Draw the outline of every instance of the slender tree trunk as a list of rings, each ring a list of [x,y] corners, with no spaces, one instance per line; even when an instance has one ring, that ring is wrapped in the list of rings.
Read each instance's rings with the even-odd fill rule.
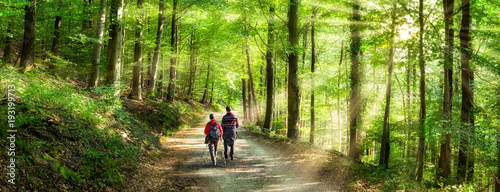
[[[307,35],[309,30],[306,26],[303,32],[303,36],[302,36],[303,38],[302,45],[304,49],[303,48],[302,55],[302,69],[304,69],[305,71],[306,65],[306,59],[307,45],[308,41],[307,43]]]
[[[314,86],[315,88],[314,79],[315,65],[316,61],[315,42],[315,23],[314,21],[317,10],[317,8],[313,8],[313,12],[311,28],[311,70],[312,86],[311,101],[311,105],[310,109],[311,113],[311,117],[310,138],[310,144],[314,144],[315,121],[315,97]]]
[[[420,127],[419,134],[418,159],[417,181],[422,181],[425,156],[425,129],[426,113],[425,84],[425,69],[423,37],[424,33],[423,10],[423,0],[419,0],[419,58],[420,78],[419,82],[420,86],[419,85],[420,99],[420,108],[419,129]]]
[[[211,95],[209,103],[212,103],[213,101],[214,86],[214,81],[215,83],[214,78],[212,78],[212,82]]]
[[[61,26],[62,17],[60,16],[56,16],[54,27],[54,36],[52,45],[52,49],[51,50],[54,55],[58,54],[59,47],[60,41],[60,32],[59,30]],[[52,68],[53,70],[53,65]]]
[[[248,120],[249,124],[252,124],[254,120],[253,117],[253,109],[252,100],[251,87],[251,83],[252,83],[249,79],[247,83],[248,85],[248,101],[247,99],[248,105]]]
[[[497,163],[497,172],[496,178],[493,179],[497,181],[500,180],[500,139],[499,141],[498,139],[497,144],[497,148],[498,152],[497,161],[498,165]],[[499,182],[495,182],[495,192],[500,192],[500,184]],[[498,128],[497,129],[497,130],[499,134],[500,137],[500,127]],[[497,90],[500,91],[500,88]]]
[[[388,68],[388,79],[386,91],[386,104],[384,114],[383,128],[383,132],[381,144],[381,149],[380,153],[379,164],[385,168],[389,167],[390,143],[390,113],[391,96],[392,82],[393,71],[394,53],[394,45],[396,14],[396,4],[394,3],[392,14],[391,34],[390,41],[389,65]]]
[[[124,69],[126,62],[125,64],[125,59],[122,59],[125,54],[125,50],[126,46],[125,47],[126,32],[125,27],[122,27],[122,31],[121,48],[121,54],[119,55],[119,59],[118,59],[120,63],[120,73],[122,74],[124,73],[123,69]],[[122,25],[122,26],[126,26],[125,20],[123,24]]]
[[[194,50],[195,42],[194,44],[195,33],[194,29],[191,34],[190,45],[190,52],[189,69],[190,75],[188,85],[188,90],[187,97],[190,98],[191,98],[194,81],[194,59],[195,55]]]
[[[243,104],[244,116],[244,120],[247,120],[248,118],[247,103],[246,96],[247,98],[246,93],[246,79],[242,79],[242,90]]]
[[[470,0],[462,0],[462,26],[459,34],[460,38],[462,61],[461,65],[462,77],[462,98],[461,117],[463,133],[468,133],[467,135],[463,135],[461,138],[459,150],[458,169],[457,174],[460,179],[467,178],[467,182],[472,182],[474,173],[474,149],[468,140],[475,137],[473,111],[473,93],[472,86],[474,77],[469,64],[471,58],[470,53],[471,46],[469,32],[471,22],[470,9]]]
[[[205,87],[204,93],[202,98],[201,103],[206,103],[206,102],[208,95],[208,86],[210,74],[210,65],[212,64],[208,63],[207,71],[207,75]]]
[[[265,85],[264,78],[263,80],[264,74],[264,65],[266,64],[262,63],[261,65],[260,72],[260,80],[259,87],[264,87]],[[263,92],[261,88],[259,91],[259,95],[262,97],[263,96]],[[260,58],[262,58],[261,60],[265,61],[265,55],[264,55]]]
[[[121,67],[120,64],[120,60],[122,41],[122,27],[121,21],[123,13],[123,0],[111,0],[110,29],[110,38],[108,42],[108,62],[106,78],[106,85],[116,87],[115,96],[119,96],[120,76],[120,71]]]
[[[266,109],[264,125],[263,126],[264,130],[269,130],[269,134],[272,129],[273,112],[274,98],[274,78],[273,74],[274,70],[273,68],[274,62],[273,64],[274,34],[273,30],[274,26],[274,19],[273,15],[275,10],[274,7],[270,7],[271,17],[270,15],[268,26],[268,39],[266,55],[266,92]]]
[[[297,49],[299,37],[298,32],[298,21],[299,0],[290,0],[288,16],[288,20],[289,42],[293,50],[288,56],[289,67],[288,76],[288,126],[287,137],[294,139],[299,139],[299,130],[297,126],[299,118],[299,91],[300,91],[298,79],[298,53]]]
[[[358,122],[360,117],[361,103],[361,97],[360,90],[361,86],[360,73],[360,59],[359,59],[361,44],[361,39],[359,29],[359,24],[356,23],[360,21],[360,17],[359,10],[360,6],[358,0],[353,0],[353,24],[350,25],[351,31],[351,63],[351,72],[350,76],[351,82],[351,89],[349,111],[350,135],[350,140],[349,157],[356,159],[360,158],[359,142],[357,136]]]
[[[177,22],[177,18],[176,14],[177,10],[177,0],[173,0],[173,9],[171,27],[171,51],[172,55],[170,61],[170,79],[168,87],[167,100],[172,101],[175,99],[175,95],[177,72],[176,68],[177,58],[176,53],[177,55],[178,47],[178,42],[177,38],[178,34],[178,28],[176,22]]]
[[[253,115],[252,96],[252,88],[253,80],[251,66],[251,61],[248,43],[246,46],[245,52],[247,64],[247,68],[249,77],[248,84],[248,117],[249,123],[253,122]],[[246,26],[245,28],[245,32],[247,30]]]
[[[106,14],[107,0],[100,0],[100,6],[98,15],[97,20],[96,32],[94,38],[95,36],[96,40],[98,41],[94,42],[93,48],[92,59],[92,72],[90,76],[89,81],[88,88],[94,87],[98,85],[99,73],[99,66],[101,53],[102,45],[102,40],[104,32],[104,26]]]
[[[252,79],[251,84],[251,91],[254,107],[254,109],[257,121],[256,120],[256,125],[262,126],[261,125],[260,114],[260,110],[258,109],[260,109],[255,92],[255,84],[253,80],[253,78],[250,79]]]
[[[411,61],[413,60],[413,56],[411,54],[411,50],[410,46],[408,46],[407,69],[407,96],[408,94],[407,101],[407,106],[406,104],[407,110],[407,122],[406,131],[407,135],[406,146],[406,157],[405,161],[406,163],[406,159],[410,157],[410,148],[411,128],[413,123],[412,121],[412,117],[413,117],[411,108],[412,94],[412,83],[413,85],[412,70],[414,69],[414,65]]]
[[[198,58],[195,58],[194,67],[193,76],[192,91],[191,90],[192,94],[195,89],[196,87],[196,79],[197,75],[198,63],[199,62]],[[196,45],[196,49],[195,50],[197,56],[198,53],[198,45]],[[194,96],[193,97],[194,99]]]
[[[451,126],[452,114],[452,106],[453,90],[452,86],[453,78],[453,39],[454,35],[453,26],[453,19],[452,19],[454,7],[454,0],[443,0],[443,6],[445,21],[446,45],[444,50],[445,54],[444,75],[445,73],[444,82],[444,98],[443,109],[444,121],[443,128],[446,129]],[[446,132],[444,136],[441,141],[441,146],[439,162],[439,166],[438,175],[444,178],[448,178],[451,174],[451,135],[448,131],[444,131]]]
[[[28,5],[25,6],[25,15],[24,34],[22,50],[21,56],[20,67],[20,72],[25,73],[32,69],[34,65],[35,54],[35,50],[36,20],[36,0],[30,0]]]
[[[158,86],[156,88],[157,95],[162,99],[164,98],[163,87],[163,83],[160,81],[164,78],[164,74],[166,69],[164,68],[162,68],[161,73],[158,79],[159,83],[158,81]],[[164,64],[164,61],[163,61],[159,64],[162,65]]]
[[[5,38],[5,43],[6,45],[3,57],[3,61],[5,65],[8,64],[12,64],[13,60],[13,35],[11,29],[13,27],[12,22],[9,23],[9,27],[7,30],[7,34]]]
[[[149,89],[153,90],[154,91],[156,84],[156,79],[158,68],[159,55],[160,53],[162,36],[164,23],[164,15],[165,9],[164,0],[160,0],[159,5],[158,21],[157,30],[156,45],[154,51],[153,61],[151,65],[151,70],[149,84]]]
[[[340,152],[342,152],[342,130],[341,126],[340,107],[340,96],[338,96],[337,99],[337,128],[339,129],[338,144],[339,149],[337,150]],[[342,72],[341,74],[342,69],[342,65],[344,52],[344,42],[342,42],[341,45],[342,45],[341,49],[339,65],[339,71],[337,88],[340,92],[340,86],[341,78]]]
[[[140,80],[142,79],[141,74],[142,76],[142,64],[143,44],[142,46],[143,24],[144,15],[143,8],[143,0],[138,0],[137,3],[137,7],[141,15],[137,17],[136,39],[134,53],[134,65],[133,70],[132,91],[132,98],[138,100],[142,100],[142,89]]]

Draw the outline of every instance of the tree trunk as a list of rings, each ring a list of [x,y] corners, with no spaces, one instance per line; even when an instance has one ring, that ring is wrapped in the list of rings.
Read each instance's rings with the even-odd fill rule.
[[[251,83],[251,91],[254,107],[254,109],[257,121],[256,120],[256,125],[257,125],[261,126],[260,114],[260,110],[258,109],[260,109],[255,92],[255,84],[253,80],[253,77],[249,78],[252,80]]]
[[[443,109],[444,121],[443,128],[446,130],[447,127],[451,127],[452,113],[452,104],[453,92],[452,87],[453,77],[453,39],[454,35],[453,26],[453,21],[452,17],[454,6],[454,0],[443,0],[443,6],[445,21],[445,29],[446,43],[444,51],[445,52],[444,73],[444,98]],[[447,178],[451,175],[451,135],[448,130],[444,132],[446,132],[444,136],[441,141],[441,147],[439,161],[439,167],[438,174],[440,177]]]
[[[11,30],[12,26],[12,21],[10,24],[9,22],[9,27],[7,30],[7,34],[5,38],[5,43],[6,45],[3,57],[3,61],[5,65],[10,64],[12,64],[13,60],[13,48],[14,50],[13,43],[13,35]]]
[[[158,21],[157,30],[156,45],[154,51],[153,61],[151,65],[151,69],[149,85],[149,89],[153,90],[154,92],[156,81],[156,79],[158,68],[159,55],[160,53],[162,36],[164,23],[164,15],[165,9],[164,0],[160,0],[159,3],[159,8]]]
[[[20,67],[20,72],[25,73],[32,69],[34,65],[35,55],[35,51],[36,19],[36,0],[30,0],[30,4],[25,6],[25,15],[24,34],[22,50],[21,56]]]
[[[274,7],[270,7],[271,17],[270,15],[268,26],[268,39],[266,55],[266,109],[264,125],[263,126],[264,130],[269,130],[269,134],[271,132],[272,128],[274,96],[274,86],[273,65],[274,33],[273,29],[274,27]]]
[[[419,124],[420,130],[419,135],[418,158],[417,181],[422,181],[425,156],[425,127],[426,113],[425,84],[425,67],[423,43],[424,26],[423,17],[423,0],[419,0],[419,58],[420,78],[419,82],[420,86],[419,85],[420,99],[420,113]]]
[[[289,42],[293,50],[288,56],[289,67],[288,76],[288,126],[287,137],[295,140],[299,139],[299,131],[297,126],[299,117],[299,94],[298,69],[298,48],[298,41],[299,37],[298,32],[298,21],[299,0],[290,0],[288,16],[288,20]]]
[[[51,50],[54,55],[58,54],[59,47],[60,41],[60,32],[59,30],[61,26],[62,17],[60,16],[56,16],[54,27],[54,36],[52,45],[52,49]],[[52,68],[53,70],[53,65]]]
[[[92,72],[90,76],[89,81],[88,88],[94,87],[98,85],[99,73],[99,66],[101,53],[102,45],[102,40],[104,32],[104,26],[106,14],[107,0],[101,0],[100,3],[99,11],[97,19],[96,34],[95,32],[96,43],[95,41],[93,46],[92,61]]]
[[[258,107],[259,109],[258,105],[255,92],[254,86],[254,82],[253,75],[251,67],[251,62],[250,57],[249,48],[248,45],[246,50],[247,60],[247,65],[249,77],[248,85],[249,97],[249,115],[253,122],[254,118],[253,117],[253,111],[255,111],[256,118],[257,120],[257,124],[260,125],[260,117]],[[250,100],[254,101],[252,106]]]
[[[248,123],[251,124],[252,124],[254,119],[253,118],[253,107],[252,102],[251,85],[252,83],[249,79],[247,83],[248,85],[248,101],[247,99],[248,105]]]
[[[317,8],[313,8],[313,13],[311,27],[311,73],[312,87],[310,113],[311,111],[311,117],[310,138],[310,143],[314,145],[315,120],[315,97],[314,86],[315,88],[314,79],[315,65],[316,61],[315,42],[315,23],[314,21],[317,10]]]
[[[473,180],[474,168],[474,149],[468,141],[468,139],[475,136],[474,125],[474,119],[472,111],[473,109],[473,93],[472,86],[474,77],[469,64],[471,58],[470,53],[471,46],[469,32],[471,22],[470,9],[470,0],[462,0],[462,26],[459,34],[460,38],[462,61],[461,65],[462,77],[462,105],[461,109],[462,133],[469,133],[461,137],[459,150],[458,169],[457,174],[460,179],[467,178],[467,182],[471,182]]]
[[[123,13],[123,0],[111,0],[110,29],[110,33],[109,31],[110,38],[108,42],[108,61],[106,79],[106,85],[111,86],[116,87],[115,96],[119,96],[120,76],[120,71],[121,67],[120,64],[120,60],[122,41],[122,27],[121,21]]]
[[[158,79],[159,83],[158,81],[158,86],[156,88],[157,96],[158,96],[162,99],[164,98],[163,87],[163,82],[160,81],[164,78],[165,68],[162,68],[161,73]],[[164,61],[162,61],[160,65],[164,64]]]
[[[133,68],[132,92],[132,98],[138,100],[142,100],[142,91],[141,82],[142,76],[141,78],[142,72],[142,59],[143,47],[142,43],[143,27],[144,12],[143,11],[143,0],[138,0],[137,3],[137,7],[141,15],[137,17],[136,39],[134,53],[134,62],[135,64]]]
[[[407,65],[407,96],[408,94],[407,101],[406,109],[407,111],[407,122],[406,131],[407,135],[406,142],[406,152],[403,149],[403,154],[406,153],[406,158],[405,161],[410,157],[410,148],[411,128],[413,123],[412,120],[413,114],[412,116],[411,110],[412,112],[411,104],[413,91],[412,86],[413,82],[412,73],[413,68],[414,70],[414,66],[411,61],[413,60],[413,56],[411,54],[411,49],[409,45],[408,47]]]
[[[342,131],[341,126],[340,107],[340,96],[337,96],[337,127],[339,130],[338,147],[338,151],[341,152],[342,152]],[[344,42],[342,42],[341,45],[342,46],[341,49],[339,65],[339,71],[338,80],[337,89],[340,90],[341,74],[342,76],[341,70],[342,72],[342,66],[344,50]]]
[[[176,14],[177,10],[177,0],[173,0],[173,9],[171,27],[171,51],[172,55],[170,61],[170,76],[169,74],[170,79],[168,87],[167,96],[167,100],[170,101],[174,101],[175,97],[176,81],[177,73],[176,69],[177,57],[176,55],[178,50],[178,28],[176,22],[177,22],[177,18]]]
[[[206,101],[208,94],[207,96],[208,92],[208,86],[210,74],[210,65],[212,64],[208,63],[207,71],[207,75],[205,87],[204,93],[201,101],[199,102],[204,103],[206,103]]]
[[[194,50],[195,42],[194,44],[195,33],[194,29],[191,34],[191,38],[189,43],[190,45],[190,53],[189,68],[190,78],[189,76],[188,89],[187,96],[189,99],[191,98],[194,81],[194,59],[195,55]]]
[[[351,31],[351,62],[351,72],[350,76],[351,84],[351,90],[349,106],[350,140],[349,157],[356,159],[360,158],[359,144],[357,136],[358,122],[360,117],[361,101],[361,97],[360,90],[361,86],[360,73],[360,61],[359,57],[361,45],[361,39],[359,29],[360,28],[358,22],[360,22],[360,17],[359,10],[360,6],[358,0],[354,0],[353,5],[353,24],[350,25]]]
[[[248,118],[247,104],[246,97],[247,97],[246,94],[246,79],[242,79],[242,92],[243,102],[244,118],[242,119],[247,120]]]
[[[198,58],[195,58],[194,64],[193,79],[192,88],[191,92],[193,92],[195,90],[196,86],[196,79],[197,75],[198,63],[199,62]],[[197,56],[198,53],[198,47],[197,45],[195,51]],[[194,96],[193,97],[194,99]]]
[[[493,179],[496,181],[500,180],[500,166],[499,166],[500,162],[500,140],[498,140],[497,143],[498,154],[497,158],[497,162],[498,164],[499,163],[498,165],[497,163],[497,172],[496,178]],[[495,192],[500,192],[500,184],[499,182],[495,182]],[[500,128],[497,128],[498,132],[500,133]],[[500,89],[498,90],[499,92],[500,90]],[[499,133],[499,135],[500,137],[500,135]]]
[[[211,95],[209,103],[212,103],[213,101],[214,86],[214,82],[215,82],[213,78],[212,77],[212,82]]]
[[[392,80],[393,71],[394,53],[395,24],[396,20],[396,4],[394,3],[392,14],[391,34],[390,41],[389,63],[388,70],[388,79],[386,91],[386,101],[384,113],[383,128],[383,132],[381,144],[380,156],[379,160],[379,164],[385,168],[389,167],[390,143],[390,113],[391,96]]]

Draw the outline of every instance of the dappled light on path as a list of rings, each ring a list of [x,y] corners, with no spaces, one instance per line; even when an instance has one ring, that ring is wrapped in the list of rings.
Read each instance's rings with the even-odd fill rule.
[[[193,191],[278,191],[334,191],[338,190],[323,182],[316,181],[317,175],[317,170],[307,166],[305,162],[281,151],[270,142],[259,137],[254,133],[243,128],[238,128],[238,138],[235,144],[235,150],[234,160],[227,159],[225,165],[222,156],[223,143],[219,142],[217,153],[217,166],[213,167],[208,150],[207,145],[203,143],[205,135],[203,134],[205,123],[196,124],[196,127],[183,130],[175,134],[169,138],[164,138],[166,147],[169,149],[175,150],[187,158],[177,163],[176,170],[172,175],[173,179],[194,181],[190,186],[182,186],[182,190]],[[214,113],[217,122],[220,122],[222,117],[226,113]],[[203,184],[197,183],[201,180],[204,180]],[[208,122],[208,117],[204,122]]]

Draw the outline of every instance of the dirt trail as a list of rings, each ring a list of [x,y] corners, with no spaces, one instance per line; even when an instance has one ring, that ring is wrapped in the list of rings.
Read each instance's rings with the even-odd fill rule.
[[[291,150],[287,149],[287,145],[279,144],[243,128],[238,128],[238,139],[235,144],[235,160],[227,160],[225,165],[222,159],[221,152],[223,145],[219,144],[217,156],[217,167],[212,165],[206,144],[203,144],[204,138],[203,129],[209,117],[192,128],[177,132],[172,138],[165,138],[161,141],[167,149],[167,153],[156,161],[147,166],[147,170],[136,178],[140,184],[132,185],[132,190],[157,191],[343,191],[342,187],[336,182],[322,181],[321,164],[315,158],[310,156],[306,157],[294,154]],[[219,123],[224,113],[215,113],[215,118]]]

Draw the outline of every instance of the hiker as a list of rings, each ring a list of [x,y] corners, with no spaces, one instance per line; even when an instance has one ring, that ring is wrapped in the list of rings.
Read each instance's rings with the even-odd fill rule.
[[[236,129],[239,126],[238,119],[231,111],[231,107],[227,105],[226,110],[227,114],[223,117],[221,122],[223,130],[224,148],[224,155],[227,160],[228,156],[228,153],[227,155],[228,147],[229,145],[230,149],[229,155],[232,161],[233,160],[234,150],[234,143],[237,138],[237,133]]]
[[[216,158],[218,142],[222,139],[221,138],[223,131],[220,124],[219,124],[214,120],[214,116],[215,115],[211,114],[209,116],[210,120],[211,121],[206,124],[204,132],[206,136],[207,135],[205,139],[205,143],[207,143],[209,147],[209,150],[213,164],[215,167],[216,165]]]

